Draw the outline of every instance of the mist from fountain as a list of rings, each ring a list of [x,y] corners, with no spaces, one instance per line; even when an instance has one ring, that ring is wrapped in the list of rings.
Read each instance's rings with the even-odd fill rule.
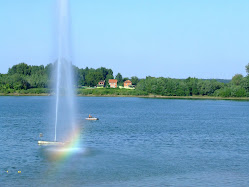
[[[55,104],[55,113],[54,136],[54,141],[64,141],[68,140],[69,136],[76,128],[75,124],[75,94],[72,65],[71,61],[70,46],[70,34],[69,30],[70,26],[69,17],[69,4],[68,0],[57,0],[58,6],[57,4],[58,10],[58,44],[58,56],[57,60],[54,65],[54,82]]]

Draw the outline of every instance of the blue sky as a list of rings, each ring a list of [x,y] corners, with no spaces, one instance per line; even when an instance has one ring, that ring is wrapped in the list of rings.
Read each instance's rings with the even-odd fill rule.
[[[102,66],[113,69],[115,75],[119,72],[124,76],[129,77],[134,75],[143,78],[149,75],[159,77],[186,78],[190,76],[200,78],[224,78],[229,79],[238,72],[246,76],[245,65],[249,63],[249,1],[245,0],[230,1],[226,0],[157,0],[70,0],[71,22],[71,48],[74,64],[81,68],[90,67],[97,68]],[[1,0],[0,5],[0,22],[1,26],[0,33],[0,73],[6,73],[10,66],[22,62],[32,65],[47,64],[56,61],[56,24],[56,0]]]

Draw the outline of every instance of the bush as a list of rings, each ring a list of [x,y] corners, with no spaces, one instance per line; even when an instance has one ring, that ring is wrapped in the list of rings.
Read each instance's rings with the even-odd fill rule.
[[[231,95],[231,89],[229,88],[224,88],[222,89],[217,90],[214,92],[214,96],[225,97],[230,97]]]
[[[98,96],[105,95],[129,95],[133,96],[144,95],[148,95],[148,92],[139,90],[129,89],[112,88],[105,88],[101,89],[79,89],[77,90],[77,94],[84,95],[94,95]]]

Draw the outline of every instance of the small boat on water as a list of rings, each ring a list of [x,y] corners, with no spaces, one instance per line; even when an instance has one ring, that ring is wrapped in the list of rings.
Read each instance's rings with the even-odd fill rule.
[[[89,118],[89,117],[84,119],[89,120],[100,120],[97,118],[93,117]]]
[[[94,117],[89,114],[88,118],[84,118],[87,120],[95,120],[93,121],[98,120],[100,119]]]
[[[48,141],[38,141],[38,145],[64,145],[66,144],[62,142]]]

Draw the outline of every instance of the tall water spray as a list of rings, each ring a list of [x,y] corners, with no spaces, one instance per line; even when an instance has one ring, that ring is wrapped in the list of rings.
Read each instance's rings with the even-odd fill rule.
[[[54,137],[54,141],[65,141],[69,138],[70,134],[75,128],[75,103],[74,99],[75,95],[74,86],[72,66],[70,50],[70,34],[69,29],[70,31],[69,18],[69,7],[68,0],[57,0],[58,2],[58,55],[57,60],[54,65],[54,79],[55,85],[54,83],[55,97],[55,116]]]

